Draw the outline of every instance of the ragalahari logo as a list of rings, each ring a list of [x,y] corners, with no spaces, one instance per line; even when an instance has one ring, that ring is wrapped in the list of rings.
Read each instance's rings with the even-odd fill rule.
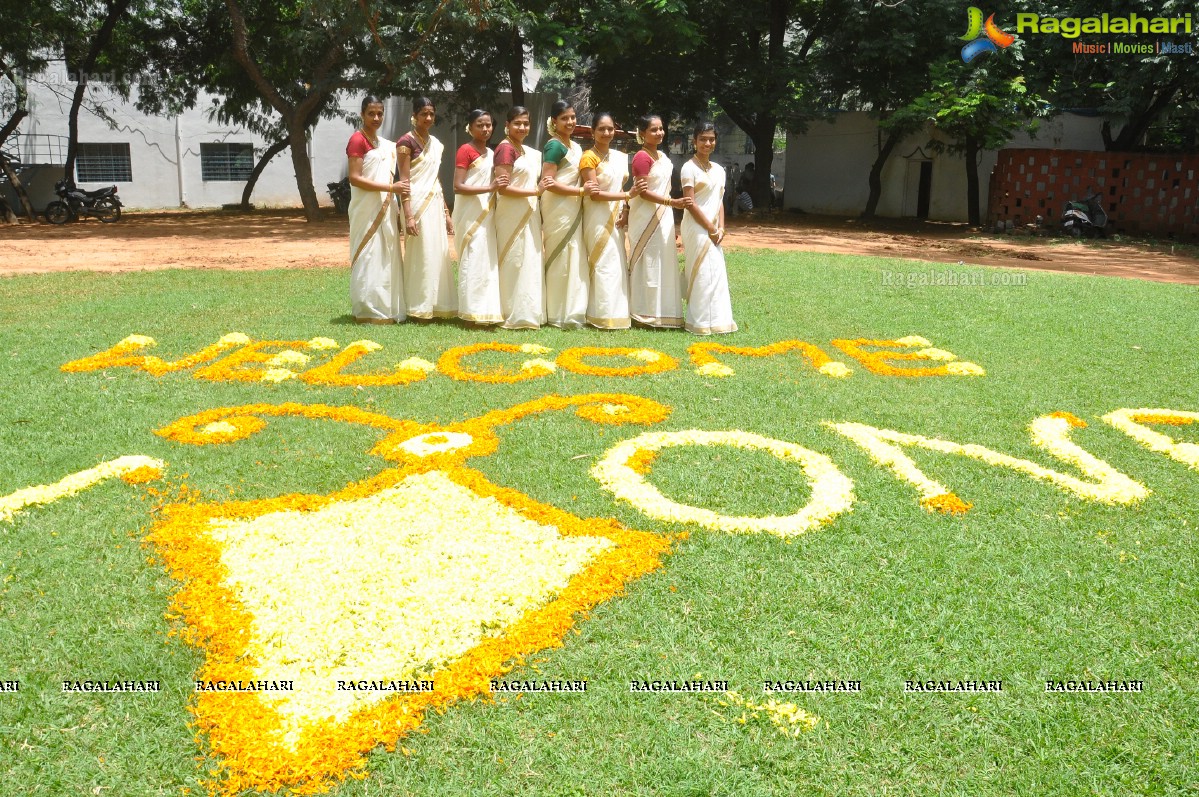
[[[962,49],[961,54],[964,62],[969,63],[980,55],[1009,47],[1014,42],[1016,37],[1001,30],[994,22],[994,14],[989,15],[984,24],[982,10],[973,6],[968,8],[968,28],[966,34],[959,38],[968,42]]]

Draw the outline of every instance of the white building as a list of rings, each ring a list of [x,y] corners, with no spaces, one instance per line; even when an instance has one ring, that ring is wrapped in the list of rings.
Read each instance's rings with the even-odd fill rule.
[[[864,210],[869,195],[868,174],[884,140],[875,120],[866,112],[842,112],[827,122],[812,122],[805,133],[788,135],[786,162],[788,167],[784,188],[784,207],[801,209],[810,213],[857,216]],[[876,215],[895,218],[909,217],[943,221],[967,221],[967,190],[965,161],[961,155],[935,154],[927,146],[936,133],[928,128],[904,140],[895,149],[882,171],[882,190]],[[1035,138],[1020,133],[1009,142],[1008,147],[1089,150],[1103,150],[1100,118],[1064,113],[1042,122]],[[984,151],[978,164],[980,213],[987,216],[988,182],[996,160],[996,151]]]

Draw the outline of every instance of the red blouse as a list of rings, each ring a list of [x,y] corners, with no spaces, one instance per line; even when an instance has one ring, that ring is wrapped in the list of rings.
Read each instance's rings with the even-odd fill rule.
[[[361,130],[356,130],[349,140],[346,150],[347,156],[351,158],[363,158],[367,152],[375,148]]]
[[[495,166],[512,166],[519,158],[523,156],[523,151],[519,151],[507,140],[503,140],[495,149],[494,160]]]
[[[477,151],[472,143],[468,142],[460,147],[457,152],[454,166],[467,169],[478,159],[484,156]]]
[[[397,150],[409,149],[410,157],[413,161],[420,156],[423,151],[424,147],[419,141],[417,137],[413,132],[408,132],[397,141]]]
[[[631,169],[633,177],[643,177],[648,176],[655,162],[653,158],[644,150],[640,150],[633,156]]]

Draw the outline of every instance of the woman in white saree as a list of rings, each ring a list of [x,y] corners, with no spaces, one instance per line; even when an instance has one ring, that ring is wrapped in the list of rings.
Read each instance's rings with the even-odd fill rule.
[[[584,246],[590,273],[590,287],[587,322],[598,329],[626,329],[630,327],[628,292],[629,288],[624,230],[619,223],[623,203],[636,194],[623,190],[629,174],[627,154],[610,149],[617,128],[610,113],[597,113],[592,120],[593,148],[585,152],[580,162],[580,173],[590,197],[585,203],[583,224]]]
[[[493,176],[493,152],[487,145],[493,130],[492,116],[486,111],[477,109],[468,113],[466,130],[473,140],[459,147],[455,160],[455,200],[453,217],[458,255],[458,317],[467,322],[482,325],[498,324],[504,320],[501,307],[498,261],[494,228],[495,191],[502,185]]]
[[[396,144],[378,135],[384,116],[383,101],[370,94],[362,102],[362,127],[352,135],[347,147],[348,177],[351,187],[351,199],[348,210],[350,233],[350,294],[352,315],[359,323],[392,323],[406,319],[403,292],[403,265],[398,232],[396,192],[407,192],[407,183],[394,180],[396,168]]]
[[[658,149],[665,137],[665,128],[659,115],[646,115],[638,122],[638,140],[643,148],[632,159],[632,173],[642,191],[630,203],[629,228],[631,274],[630,279],[630,308],[632,319],[644,326],[674,328],[682,327],[684,323],[680,279],[674,236],[674,218],[671,209],[688,207],[692,201],[685,198],[671,199],[670,192],[673,165],[669,157]]]
[[[408,316],[420,319],[455,317],[457,310],[457,294],[454,284],[448,237],[453,232],[451,219],[445,203],[439,177],[439,172],[444,149],[440,141],[430,133],[437,116],[432,101],[423,97],[413,101],[413,130],[396,141],[400,178],[409,182],[411,187],[410,196],[403,201],[406,238],[406,249],[404,261],[404,285]]]
[[[499,188],[495,214],[495,231],[497,244],[503,320],[503,327],[509,329],[536,329],[546,322],[540,215],[538,211],[539,177],[541,166],[540,153],[523,144],[531,125],[528,110],[522,106],[514,106],[507,114],[506,137],[496,148],[494,157],[497,180],[507,176],[509,185]]]
[[[682,167],[680,175],[684,196],[694,199],[680,226],[685,252],[684,288],[686,301],[685,328],[692,333],[702,335],[728,333],[738,330],[733,317],[724,255],[720,245],[724,237],[724,209],[725,173],[721,165],[709,161],[716,144],[716,130],[712,122],[702,122],[696,126],[693,139],[697,154]]]
[[[582,220],[585,191],[580,178],[579,165],[583,153],[581,147],[569,138],[576,125],[576,115],[572,106],[564,100],[558,100],[552,105],[546,128],[549,137],[543,148],[541,187],[544,191],[540,202],[544,239],[546,305],[548,324],[565,329],[579,328],[585,324],[587,315],[589,278],[583,244]]]

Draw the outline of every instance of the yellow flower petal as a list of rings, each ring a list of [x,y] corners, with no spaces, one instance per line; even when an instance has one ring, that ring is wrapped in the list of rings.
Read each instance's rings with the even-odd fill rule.
[[[695,373],[702,376],[724,378],[735,374],[734,369],[718,362],[709,362],[695,369]]]
[[[260,379],[261,381],[271,383],[278,383],[286,380],[295,378],[296,374],[295,372],[285,368],[271,368],[262,372]]]
[[[397,369],[415,371],[422,371],[426,373],[430,373],[437,369],[434,363],[419,357],[411,357],[397,364]]]

